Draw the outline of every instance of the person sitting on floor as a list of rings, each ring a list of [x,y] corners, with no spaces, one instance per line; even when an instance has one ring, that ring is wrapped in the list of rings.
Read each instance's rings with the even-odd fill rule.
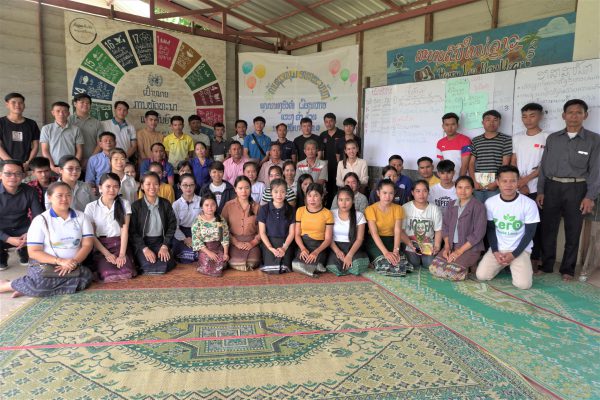
[[[413,200],[407,203],[402,206],[405,214],[404,224],[403,228],[410,241],[407,243],[405,254],[409,263],[408,268],[408,273],[420,266],[429,267],[437,254],[441,250],[442,236],[442,213],[436,205],[428,202],[429,186],[426,180],[416,180],[413,185],[412,194]]]
[[[263,266],[261,270],[268,273],[271,272],[279,273],[291,271],[293,254],[293,244],[295,236],[295,219],[293,206],[289,204],[286,197],[288,189],[286,182],[280,177],[271,180],[269,190],[271,200],[260,208],[257,218],[259,225],[259,231],[261,239],[261,248],[263,260]],[[271,171],[282,170],[278,165],[269,167]]]
[[[131,213],[131,206],[129,202],[118,195],[121,183],[118,175],[111,173],[103,173],[99,181],[99,190],[102,196],[97,200],[88,204],[85,209],[85,214],[93,223],[95,230],[93,260],[93,264],[101,280],[105,282],[113,282],[132,278],[136,276],[136,272],[132,257],[128,254],[129,228]]]
[[[486,231],[487,216],[485,206],[473,196],[475,185],[473,179],[468,176],[460,176],[455,183],[457,200],[451,200],[443,217],[442,233],[444,244],[442,255],[449,263],[455,263],[462,267],[475,271],[481,252],[485,250],[483,241]]]
[[[15,247],[19,256],[20,265],[28,265],[27,240],[27,231],[30,225],[31,218],[41,214],[44,210],[35,189],[21,182],[24,175],[23,162],[16,160],[4,160],[0,165],[0,175],[2,179],[0,183],[0,208],[2,212],[0,218],[0,271],[8,269],[8,248]]]
[[[198,261],[198,253],[192,249],[192,233],[191,228],[201,211],[200,203],[201,197],[194,194],[195,188],[194,175],[188,173],[180,175],[179,184],[182,192],[181,197],[174,202],[173,207],[177,220],[177,227],[173,242],[173,252],[177,262],[187,264]]]
[[[217,202],[212,192],[202,196],[201,203],[202,213],[197,218],[192,227],[192,246],[193,250],[199,252],[198,257],[198,264],[197,271],[205,275],[221,277],[229,259],[228,251],[229,247],[229,231],[227,223],[217,212]]]
[[[368,200],[366,196],[360,192],[359,193],[360,183],[359,178],[357,174],[353,172],[348,172],[344,178],[344,186],[347,186],[351,188],[354,194],[354,198],[353,203],[357,211],[363,213],[368,205]],[[337,201],[337,197],[338,196],[334,197],[331,210],[338,209]]]
[[[164,274],[175,267],[175,260],[170,251],[170,247],[177,227],[177,220],[170,202],[158,195],[160,184],[159,175],[153,172],[147,172],[141,178],[141,192],[144,196],[132,203],[132,213],[129,234],[137,262],[143,274]]]
[[[230,242],[232,246],[229,247],[229,266],[234,269],[242,271],[249,271],[259,266],[261,258],[260,248],[258,246],[260,242],[260,236],[256,219],[259,209],[258,203],[254,201],[251,195],[251,186],[250,179],[243,175],[236,178],[235,185],[236,198],[227,202],[224,207],[221,215],[227,222],[230,233]]]
[[[487,236],[490,248],[483,257],[478,266],[476,273],[477,279],[487,281],[492,279],[507,266],[510,266],[513,285],[520,289],[529,289],[532,284],[533,271],[530,256],[534,236],[539,219],[539,214],[535,201],[524,195],[518,193],[519,172],[516,166],[506,165],[498,168],[495,181],[501,193],[487,199],[485,203],[488,218],[487,225]]]
[[[296,204],[296,208],[299,208],[305,206],[305,200],[307,192],[307,189],[310,184],[314,183],[312,176],[308,174],[303,174],[298,177],[297,184],[297,188],[298,188],[296,197],[297,201]]]
[[[67,183],[72,188],[72,201],[71,208],[83,212],[87,204],[95,200],[95,197],[87,184],[79,180],[82,170],[80,161],[75,156],[67,155],[61,158],[58,163],[59,167],[60,175],[59,181]],[[46,210],[51,206],[48,194],[46,194],[45,204]]]
[[[133,168],[133,177],[128,173],[126,172],[128,168],[127,159],[126,153],[123,149],[117,148],[112,150],[109,157],[110,157],[111,172],[120,177],[120,189],[119,194],[131,204],[138,198],[138,193],[139,185],[135,178],[135,168]]]
[[[332,211],[334,219],[333,234],[333,239],[327,263],[327,269],[338,276],[350,274],[359,275],[368,270],[369,262],[368,256],[361,248],[365,236],[366,220],[363,213],[356,210],[354,203],[354,190],[348,186],[344,186],[338,190],[336,197],[337,205],[336,209]]]
[[[393,203],[401,206],[403,204],[408,201],[410,197],[410,193],[407,193],[406,190],[401,188],[396,184],[394,190]],[[397,183],[398,177],[397,169],[392,166],[387,166],[382,169],[382,180],[390,180]],[[376,188],[371,191],[369,198],[369,204],[373,204],[377,203],[380,199],[378,194],[379,192],[379,183]],[[411,183],[411,189],[412,187],[412,181]]]
[[[402,228],[402,221],[404,218],[404,212],[401,206],[393,202],[394,198],[394,194],[397,187],[394,180],[384,179],[379,182],[377,190],[377,196],[380,200],[366,208],[365,213],[369,229],[369,235],[366,242],[366,249],[372,264],[376,271],[382,274],[392,276],[405,276],[408,267],[408,263],[404,255],[400,253],[400,246],[401,242],[408,243],[409,241]]]
[[[333,215],[330,210],[326,209],[323,205],[323,198],[324,190],[322,185],[318,183],[311,183],[306,190],[306,206],[297,208],[296,215],[295,240],[298,247],[295,259],[292,264],[293,270],[310,276],[327,271],[325,267],[327,260],[327,249],[331,244],[333,237],[333,226],[334,222]]]
[[[172,185],[161,181],[158,192],[158,196],[166,200],[172,205],[175,200],[175,193],[174,189]],[[152,162],[149,166],[149,171],[154,173],[160,177],[162,174],[162,165],[156,162]],[[140,190],[138,196],[140,200],[143,196],[143,192],[140,187]]]
[[[55,182],[49,186],[47,193],[50,205],[48,210],[34,218],[27,233],[27,243],[30,260],[30,265],[26,275],[11,281],[0,280],[0,292],[8,292],[13,291],[13,297],[24,295],[34,297],[45,297],[63,294],[69,294],[83,290],[89,286],[93,279],[93,273],[85,266],[81,265],[93,248],[93,239],[94,235],[92,223],[83,212],[74,210],[70,207],[72,200],[72,190],[70,185],[64,182]]]
[[[268,180],[269,178],[269,183],[277,179],[283,179],[283,172],[280,166],[274,165],[269,168]],[[286,181],[286,192],[285,199],[290,206],[294,207],[296,203],[296,195],[293,190],[289,188]],[[272,193],[269,185],[264,191],[260,202],[261,206],[267,204],[272,201]]]
[[[205,184],[200,190],[200,195],[203,199],[206,195],[211,194],[214,196],[217,203],[217,208],[216,212],[220,215],[226,203],[235,197],[235,192],[233,187],[227,180],[223,180],[224,172],[224,166],[222,162],[218,161],[214,161],[210,167],[210,182]]]

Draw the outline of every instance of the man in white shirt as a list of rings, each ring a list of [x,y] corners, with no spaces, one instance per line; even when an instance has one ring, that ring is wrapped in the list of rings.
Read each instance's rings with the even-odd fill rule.
[[[102,122],[104,131],[112,132],[116,137],[116,148],[122,148],[126,153],[128,158],[131,158],[137,151],[137,141],[136,130],[134,126],[126,121],[126,118],[128,114],[129,106],[127,102],[123,101],[115,101],[113,118]]]
[[[443,214],[452,200],[457,200],[456,188],[454,184],[455,168],[455,164],[450,160],[443,160],[438,163],[437,168],[438,175],[440,179],[440,182],[431,186],[430,187],[428,198],[429,203],[434,204],[439,207]]]
[[[531,199],[535,200],[537,196],[537,188],[539,168],[546,142],[549,133],[542,130],[539,125],[543,115],[543,108],[540,104],[534,103],[529,103],[521,108],[521,118],[526,130],[518,133],[513,136],[513,152],[510,164],[519,168],[520,178],[518,182],[518,189],[521,194],[527,195]],[[531,254],[531,259],[535,269],[541,263],[541,221],[538,225],[533,241],[533,248]]]
[[[490,247],[480,262],[476,272],[477,280],[488,281],[494,278],[505,266],[510,266],[513,285],[520,289],[529,289],[532,284],[533,271],[530,256],[533,239],[539,219],[539,213],[535,202],[526,196],[518,193],[519,170],[514,166],[506,165],[499,168],[496,174],[496,180],[500,193],[490,198],[485,202],[488,218],[487,236]]]

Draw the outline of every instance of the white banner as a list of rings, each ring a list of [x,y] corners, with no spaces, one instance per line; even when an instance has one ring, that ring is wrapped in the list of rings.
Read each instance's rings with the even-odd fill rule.
[[[356,118],[358,95],[358,46],[349,46],[343,48],[308,55],[296,56],[262,53],[239,53],[239,99],[240,117],[249,122],[249,133],[253,130],[252,121],[255,116],[263,116],[266,120],[265,132],[275,139],[275,126],[282,122],[288,125],[288,139],[292,139],[300,134],[300,119],[307,116],[313,120],[313,131],[317,133],[324,130],[323,116],[330,111],[337,116],[337,124],[340,128],[343,120],[349,117]]]

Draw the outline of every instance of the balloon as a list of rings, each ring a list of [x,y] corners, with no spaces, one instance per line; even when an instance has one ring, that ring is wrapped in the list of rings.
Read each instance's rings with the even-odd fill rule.
[[[246,75],[252,71],[253,66],[252,62],[248,61],[247,61],[243,63],[242,68],[243,73]]]
[[[340,74],[340,76],[341,80],[345,82],[346,81],[348,80],[350,74],[348,69],[343,69]]]
[[[266,70],[265,66],[261,64],[260,65],[256,65],[254,68],[254,72],[257,78],[261,79],[265,76]]]
[[[349,79],[352,84],[356,82],[358,80],[358,76],[357,73],[354,73],[350,74],[350,75]]]
[[[329,64],[329,69],[330,73],[334,76],[337,74],[341,67],[341,65],[340,61],[336,59],[337,60],[332,60]]]
[[[255,88],[257,82],[255,77],[254,76],[250,76],[246,81],[246,83],[249,89],[252,90]]]

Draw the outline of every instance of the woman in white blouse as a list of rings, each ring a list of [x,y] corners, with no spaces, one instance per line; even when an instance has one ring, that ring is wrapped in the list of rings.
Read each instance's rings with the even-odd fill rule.
[[[93,276],[91,271],[82,264],[93,247],[93,228],[90,220],[80,211],[74,210],[70,207],[72,200],[72,190],[70,185],[64,182],[55,182],[48,187],[47,194],[50,204],[49,209],[33,219],[27,234],[27,243],[30,260],[30,264],[26,275],[11,281],[0,280],[0,292],[14,291],[13,297],[24,295],[34,297],[44,297],[63,294],[68,294],[85,289],[91,284]]]
[[[344,186],[344,177],[350,172],[356,173],[359,178],[359,182],[362,188],[366,187],[369,179],[368,174],[368,168],[367,163],[364,159],[358,158],[359,148],[357,142],[353,140],[348,140],[344,146],[344,155],[343,160],[339,161],[337,167],[336,184],[339,188]]]
[[[192,249],[192,233],[191,228],[201,211],[200,203],[201,197],[195,194],[195,189],[196,185],[194,175],[188,173],[180,175],[179,184],[181,191],[181,196],[173,204],[173,208],[177,221],[177,227],[173,241],[172,247],[174,255],[178,263],[188,264],[193,263],[198,261],[198,253]]]
[[[116,148],[111,151],[109,156],[111,169],[111,172],[117,175],[120,179],[120,189],[119,194],[131,204],[138,199],[138,182],[131,176],[125,173],[125,171],[127,164],[127,153],[122,149]]]
[[[367,254],[361,248],[365,236],[366,226],[366,220],[364,214],[356,209],[354,202],[354,192],[349,186],[340,187],[336,197],[337,201],[337,208],[332,211],[334,217],[333,238],[326,268],[331,272],[338,276],[350,274],[359,275],[368,269],[369,261]]]
[[[99,188],[101,196],[98,200],[88,204],[84,212],[91,220],[95,228],[93,263],[100,279],[106,282],[118,281],[134,277],[136,273],[132,257],[127,251],[128,243],[128,233],[131,211],[131,204],[126,200],[121,198],[119,194],[121,183],[119,176],[113,173],[106,173],[101,176]]]
[[[58,181],[64,182],[68,184],[72,191],[72,199],[71,208],[83,212],[87,204],[95,200],[96,198],[88,184],[79,180],[82,170],[80,161],[74,156],[70,155],[62,156],[59,161],[60,177]],[[51,206],[48,194],[46,194],[45,201],[45,206],[47,210]]]

